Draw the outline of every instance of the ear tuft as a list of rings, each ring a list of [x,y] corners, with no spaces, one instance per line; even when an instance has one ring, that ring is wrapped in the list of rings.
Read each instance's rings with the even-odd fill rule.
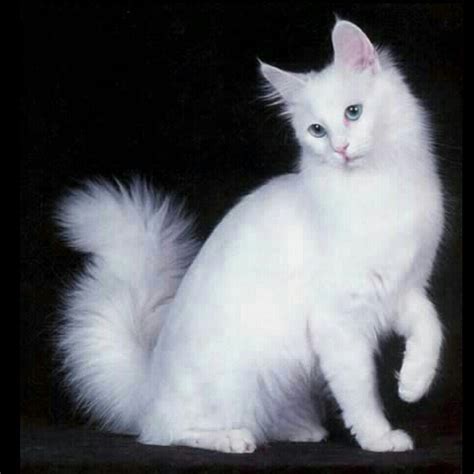
[[[375,73],[380,70],[380,65],[377,53],[373,45],[363,31],[356,25],[348,21],[342,20],[338,20],[332,31],[332,40],[334,52],[334,64],[354,70],[364,70],[369,68]]]
[[[261,73],[271,87],[271,88],[268,92],[267,97],[271,99],[279,99],[287,103],[293,102],[298,92],[305,86],[306,82],[303,74],[293,73],[282,70],[265,63],[258,59]]]

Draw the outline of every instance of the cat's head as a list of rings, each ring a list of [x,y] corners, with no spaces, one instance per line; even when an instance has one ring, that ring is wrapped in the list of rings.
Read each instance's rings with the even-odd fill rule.
[[[398,139],[403,139],[403,134],[410,133],[411,121],[416,122],[416,103],[387,54],[376,50],[364,32],[352,22],[337,20],[332,32],[332,42],[334,50],[334,61],[321,71],[306,74],[287,72],[270,65],[260,62],[261,71],[268,84],[267,97],[283,105],[284,114],[289,116],[298,140],[304,151],[303,156],[315,162],[348,169],[369,166],[386,153]]]

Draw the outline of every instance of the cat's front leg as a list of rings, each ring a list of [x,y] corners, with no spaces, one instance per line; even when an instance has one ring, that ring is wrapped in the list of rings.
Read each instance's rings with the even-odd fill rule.
[[[342,416],[345,424],[351,431],[362,448],[371,451],[404,451],[413,449],[413,443],[410,437],[402,430],[394,430],[384,415],[377,387],[373,344],[342,318],[335,314],[327,313],[323,316],[317,313],[310,323],[310,332],[312,345],[319,357],[320,367],[337,402],[342,410]]]
[[[406,347],[403,361],[399,377],[399,397],[407,402],[416,402],[427,392],[434,378],[438,364],[442,341],[442,328],[435,309],[423,290],[410,290],[401,300],[396,320],[395,329],[398,333],[406,338]]]

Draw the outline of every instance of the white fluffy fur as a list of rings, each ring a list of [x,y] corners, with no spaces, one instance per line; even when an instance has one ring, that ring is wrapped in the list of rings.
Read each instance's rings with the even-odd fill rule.
[[[268,440],[321,441],[326,435],[320,401],[325,381],[341,407],[344,421],[364,449],[379,451],[412,449],[413,443],[407,434],[390,426],[378,396],[373,356],[379,336],[393,330],[406,337],[406,351],[399,379],[399,396],[408,403],[418,400],[427,392],[436,370],[442,338],[440,323],[426,292],[443,226],[442,194],[430,146],[429,128],[423,111],[386,53],[377,52],[363,32],[350,22],[338,21],[332,35],[336,60],[321,72],[295,75],[261,63],[262,72],[288,113],[301,149],[299,172],[273,179],[240,201],[223,219],[184,272],[197,247],[189,234],[189,224],[169,201],[138,181],[128,189],[95,182],[65,198],[59,218],[69,240],[77,249],[91,253],[91,263],[68,296],[61,343],[73,391],[88,410],[111,430],[137,433],[141,442],[161,445],[180,444],[228,452],[249,452]],[[363,113],[357,121],[344,123],[344,110],[352,104],[363,104]],[[319,139],[307,132],[309,124],[322,123],[329,134]],[[346,160],[335,148],[349,142]]]
[[[65,319],[60,331],[59,347],[63,355],[67,378],[79,402],[108,428],[114,431],[139,433],[137,418],[148,402],[145,396],[147,387],[149,356],[156,342],[162,318],[174,295],[184,273],[197,250],[196,242],[188,236],[193,223],[182,215],[181,206],[168,196],[161,196],[142,180],[135,179],[128,190],[117,182],[92,181],[65,197],[58,207],[58,220],[64,231],[64,236],[75,249],[92,254],[86,270],[77,280],[65,299]]]

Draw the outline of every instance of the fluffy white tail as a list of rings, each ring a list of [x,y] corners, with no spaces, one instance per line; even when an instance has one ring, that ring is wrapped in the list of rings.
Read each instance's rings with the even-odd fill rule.
[[[90,254],[85,271],[81,274],[64,298],[64,320],[59,332],[58,344],[64,364],[66,378],[78,403],[106,428],[118,432],[136,432],[137,417],[146,401],[148,359],[157,337],[167,306],[172,299],[185,272],[197,250],[197,243],[191,236],[191,221],[183,216],[182,207],[167,196],[162,196],[141,180],[135,179],[128,188],[118,182],[90,181],[80,189],[71,192],[62,200],[58,208],[57,219],[67,241],[73,248]]]

